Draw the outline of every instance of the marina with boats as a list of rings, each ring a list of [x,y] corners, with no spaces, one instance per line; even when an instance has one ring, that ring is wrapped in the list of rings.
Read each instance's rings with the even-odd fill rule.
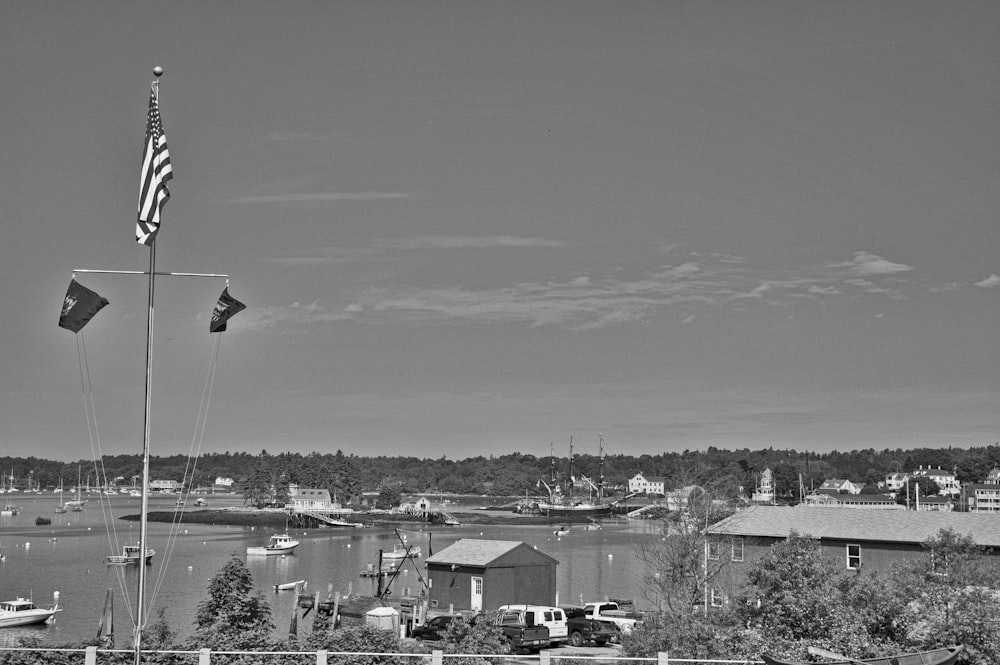
[[[293,529],[287,534],[300,542],[293,556],[245,556],[246,550],[269,538],[270,530],[244,525],[183,523],[169,561],[157,554],[146,568],[151,580],[169,576],[170,584],[160,585],[153,596],[152,608],[164,607],[170,626],[182,636],[190,633],[197,604],[206,598],[206,582],[236,553],[244,557],[257,589],[272,594],[274,585],[303,580],[326,597],[330,588],[344,595],[374,596],[376,579],[359,576],[382,551],[391,551],[400,543],[394,525],[379,525],[363,529]],[[33,514],[50,514],[58,497],[41,495],[28,499],[20,516],[0,519],[3,535],[0,543],[6,556],[3,580],[21,579],[44,580],[44,588],[33,582],[34,594],[61,592],[60,611],[55,621],[38,626],[0,631],[0,644],[12,644],[21,636],[36,636],[48,642],[80,641],[91,638],[107,588],[114,588],[117,595],[121,575],[128,586],[135,583],[140,565],[107,565],[108,545],[100,510],[52,515],[51,527],[34,527]],[[658,531],[650,521],[613,518],[602,520],[603,529],[558,539],[547,524],[516,524],[517,516],[508,510],[495,510],[491,523],[429,526],[409,525],[407,542],[421,548],[421,558],[407,558],[392,584],[393,596],[415,595],[421,587],[418,577],[424,558],[462,538],[495,538],[527,542],[559,560],[556,575],[561,603],[576,603],[593,598],[634,594],[641,583],[640,573],[632,563],[636,545]],[[138,499],[123,494],[106,499],[115,520],[135,515],[139,507]],[[291,594],[282,594],[270,600],[276,626],[287,626],[291,615]],[[171,536],[169,523],[150,522],[148,544],[158,552]],[[212,507],[227,507],[239,514],[244,502],[236,495],[213,495],[210,500]],[[175,497],[154,495],[150,500],[151,511],[173,511]],[[483,498],[469,498],[466,503],[450,507],[459,517],[476,511]],[[129,625],[125,604],[120,597],[115,605],[116,625]],[[19,590],[4,584],[0,590],[8,598],[17,596]]]

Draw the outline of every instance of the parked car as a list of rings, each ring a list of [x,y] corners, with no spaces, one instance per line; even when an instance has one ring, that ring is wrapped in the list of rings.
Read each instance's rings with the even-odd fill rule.
[[[438,641],[442,639],[449,625],[452,621],[461,618],[453,615],[441,615],[433,618],[422,625],[413,628],[410,636],[420,640]]]
[[[629,633],[636,624],[642,622],[643,615],[623,608],[619,602],[615,601],[585,603],[583,609],[586,617],[596,620],[604,620],[614,622],[622,633]]]
[[[582,607],[572,606],[562,606],[566,619],[570,644],[578,648],[588,642],[593,642],[598,646],[603,646],[610,642],[620,642],[621,632],[616,623],[609,621],[589,618]]]
[[[484,615],[484,620],[499,628],[508,642],[512,652],[517,652],[523,649],[535,651],[548,646],[551,641],[548,628],[543,625],[534,625],[528,621],[524,610],[510,610],[508,611],[498,611]]]
[[[497,611],[524,611],[526,624],[532,626],[545,626],[549,629],[550,645],[554,647],[569,641],[569,635],[566,618],[562,609],[558,607],[518,604],[502,605]]]

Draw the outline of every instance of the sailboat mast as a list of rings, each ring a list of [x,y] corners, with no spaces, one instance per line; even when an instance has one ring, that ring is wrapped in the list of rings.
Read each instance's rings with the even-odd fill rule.
[[[598,485],[598,503],[603,504],[604,491],[604,479],[603,468],[604,464],[603,443],[603,434],[599,434],[599,462]]]
[[[134,644],[136,665],[141,664],[141,641],[145,618],[146,554],[147,544],[148,518],[151,414],[152,376],[152,345],[154,317],[155,253],[156,241],[150,243],[149,256],[147,331],[146,338],[146,369],[143,448],[140,529],[138,547],[138,577]]]
[[[573,437],[571,433],[569,443],[569,455],[568,472],[567,493],[567,497],[571,498],[574,484],[573,473]]]

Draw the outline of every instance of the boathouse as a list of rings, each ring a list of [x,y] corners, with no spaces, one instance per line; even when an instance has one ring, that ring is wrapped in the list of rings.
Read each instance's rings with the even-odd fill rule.
[[[428,600],[431,609],[483,611],[497,608],[501,605],[518,603],[554,606],[556,597],[556,559],[523,542],[480,539],[462,539],[425,559],[429,587]]]
[[[860,510],[802,507],[752,506],[711,525],[706,531],[705,563],[711,568],[719,570],[706,594],[712,605],[721,606],[739,593],[750,565],[769,551],[772,545],[787,539],[794,533],[816,539],[822,552],[840,563],[845,574],[857,573],[863,566],[865,570],[885,571],[901,560],[927,556],[923,543],[938,536],[942,529],[950,529],[960,535],[968,535],[975,544],[985,549],[991,565],[1000,567],[1000,522],[995,515],[988,514],[903,510]]]

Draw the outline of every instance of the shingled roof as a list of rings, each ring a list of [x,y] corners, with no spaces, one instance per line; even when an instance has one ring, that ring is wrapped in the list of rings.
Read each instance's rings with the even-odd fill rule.
[[[530,549],[547,558],[552,558],[523,542],[482,539],[461,539],[437,553],[424,559],[426,563],[457,564],[475,566],[485,566],[506,554],[522,546]]]
[[[830,539],[900,543],[920,543],[937,536],[940,530],[949,528],[961,535],[968,535],[980,546],[1000,548],[1000,515],[980,513],[964,513],[929,511],[891,511],[825,508],[761,506],[753,506],[739,512],[709,527],[707,533],[714,535],[728,535],[785,538],[793,531],[821,539]]]

